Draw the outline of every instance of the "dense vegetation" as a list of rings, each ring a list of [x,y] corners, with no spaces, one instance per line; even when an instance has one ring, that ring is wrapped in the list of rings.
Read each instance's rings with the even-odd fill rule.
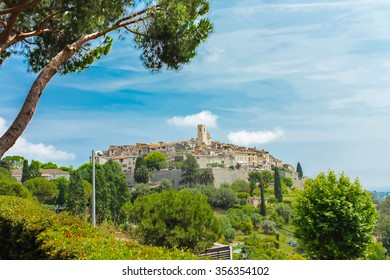
[[[183,162],[183,177],[187,183],[175,191],[171,181],[164,179],[159,186],[143,183],[128,187],[119,165],[112,161],[96,166],[96,181],[98,220],[99,230],[90,227],[92,189],[91,184],[91,164],[86,164],[70,172],[70,181],[60,178],[51,182],[38,177],[29,179],[23,184],[17,182],[6,169],[0,167],[0,195],[4,196],[0,215],[1,223],[2,244],[10,243],[1,258],[24,259],[34,258],[71,259],[91,259],[132,258],[153,259],[196,258],[185,252],[199,253],[210,247],[215,241],[232,244],[235,251],[246,250],[250,259],[386,259],[390,245],[390,198],[377,204],[377,212],[368,193],[363,191],[358,181],[351,182],[343,173],[339,178],[333,173],[321,174],[314,179],[308,179],[303,190],[299,190],[292,186],[287,173],[282,171],[277,176],[271,171],[249,172],[248,180],[238,180],[231,184],[223,184],[217,188],[211,185],[212,173],[206,176],[190,158]],[[88,244],[108,249],[104,253],[96,251],[87,251]],[[119,233],[123,242],[119,242],[103,228],[108,228],[113,232]],[[10,206],[15,212],[18,207],[23,208],[22,218],[9,212]],[[281,196],[275,194],[275,182],[280,185]],[[140,159],[137,168],[145,166],[145,161]],[[234,255],[235,260],[243,257],[239,253]],[[17,196],[28,199],[12,198],[8,196]],[[125,253],[121,251],[124,246],[129,252]],[[10,241],[16,237],[18,242]],[[252,201],[257,201],[254,208]],[[147,245],[170,248],[151,247]],[[318,236],[318,241],[312,236]]]

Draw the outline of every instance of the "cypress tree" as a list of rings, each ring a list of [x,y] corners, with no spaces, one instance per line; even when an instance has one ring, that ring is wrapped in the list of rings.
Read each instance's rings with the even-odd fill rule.
[[[26,181],[31,178],[30,169],[28,162],[28,160],[24,160],[23,164],[22,175],[21,181],[22,183]]]
[[[264,184],[262,182],[258,185],[260,185],[261,197],[260,210],[260,214],[263,216],[267,215],[266,214],[265,198],[264,195]]]
[[[280,176],[278,168],[275,168],[274,177],[274,191],[275,197],[278,202],[282,202],[283,200],[282,192],[282,188]]]
[[[303,175],[303,173],[302,168],[300,163],[298,161],[297,166],[297,170],[299,180],[300,179],[302,179]]]

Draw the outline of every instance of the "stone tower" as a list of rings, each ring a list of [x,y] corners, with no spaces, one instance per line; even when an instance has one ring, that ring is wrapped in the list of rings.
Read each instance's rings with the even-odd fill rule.
[[[198,145],[204,145],[208,146],[211,145],[211,139],[210,135],[207,131],[206,128],[206,126],[202,124],[199,124],[198,127]]]

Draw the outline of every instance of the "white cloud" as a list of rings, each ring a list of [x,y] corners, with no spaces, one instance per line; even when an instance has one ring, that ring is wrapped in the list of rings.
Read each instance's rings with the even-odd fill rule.
[[[249,132],[245,130],[243,130],[236,132],[230,132],[228,136],[229,141],[234,144],[239,145],[247,146],[257,144],[265,144],[284,137],[284,133],[282,129],[278,128],[277,128],[273,130],[275,131],[253,131]]]
[[[52,145],[45,145],[41,143],[35,144],[29,142],[23,137],[19,137],[15,144],[11,149],[6,152],[6,155],[19,155],[29,159],[33,159],[45,162],[45,161],[66,160],[74,160],[76,156],[72,153],[69,153],[65,151],[58,150]],[[0,117],[0,136],[5,132],[7,128],[6,121]]]
[[[263,4],[259,6],[244,7],[240,8],[235,8],[235,13],[241,15],[251,15],[260,12],[280,11],[287,12],[309,12],[317,10],[343,9],[348,8],[361,8],[368,5],[373,6],[373,5],[390,4],[388,0],[372,0],[368,1],[355,1],[333,2],[304,3],[284,4]]]
[[[198,125],[199,124],[203,124],[207,126],[208,127],[215,127],[217,126],[217,122],[218,116],[213,114],[209,111],[202,111],[202,112],[192,115],[188,115],[184,117],[176,116],[173,117],[167,120],[168,124],[181,127],[193,127]]]
[[[385,109],[390,107],[390,98],[386,90],[363,90],[351,97],[341,98],[334,99],[330,101],[329,106],[330,109],[341,109],[352,108],[356,107],[360,108],[364,107],[378,109]]]

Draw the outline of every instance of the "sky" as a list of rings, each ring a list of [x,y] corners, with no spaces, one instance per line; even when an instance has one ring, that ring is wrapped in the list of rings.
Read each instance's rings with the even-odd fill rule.
[[[333,170],[359,180],[367,190],[390,190],[389,176],[390,164],[390,54],[390,1],[378,0],[297,1],[225,0],[212,0],[209,16],[214,25],[214,30],[207,41],[198,48],[196,58],[179,70],[151,73],[144,68],[131,39],[115,42],[110,54],[82,73],[54,77],[42,95],[35,115],[19,141],[6,155],[21,155],[29,159],[37,159],[43,162],[52,161],[60,165],[76,167],[88,161],[91,150],[107,150],[110,145],[180,141],[196,137],[196,124],[205,124],[213,140],[266,150],[279,159],[294,166],[300,162],[305,176],[315,177],[319,172]],[[27,72],[24,60],[16,57],[8,60],[0,69],[0,132],[4,131],[16,116],[36,75]]]

